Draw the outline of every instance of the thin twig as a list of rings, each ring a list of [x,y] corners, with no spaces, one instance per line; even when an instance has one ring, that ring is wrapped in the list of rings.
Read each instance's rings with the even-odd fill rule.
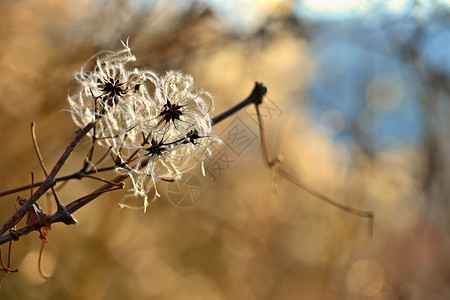
[[[61,182],[66,182],[73,179],[81,179],[87,175],[109,171],[114,170],[117,166],[115,165],[113,166],[106,167],[102,168],[99,168],[95,170],[90,170],[85,172],[81,171],[78,171],[72,174],[59,177],[54,180],[55,184]],[[32,185],[27,185],[4,191],[0,193],[0,197],[6,196],[12,194],[14,194],[21,191],[30,189],[32,187],[38,187],[42,185],[45,181],[40,181],[42,182],[37,182]]]
[[[214,125],[227,118],[243,108],[250,104],[259,102],[266,93],[267,89],[262,83],[256,82],[254,88],[249,96],[245,99],[233,107],[213,118],[211,120],[212,125]]]
[[[86,175],[83,175],[84,178],[88,178],[99,181],[106,183],[111,184],[117,187],[119,187],[123,184],[121,182],[119,183],[112,182],[108,180],[98,177],[85,174]]]
[[[31,124],[31,132],[33,144],[39,162],[45,176],[46,177],[48,177],[48,172],[47,170],[41,154],[38,145],[35,132],[35,124],[33,121]],[[56,190],[55,190],[54,186],[51,186],[51,190],[58,208],[59,207],[61,206]],[[31,186],[33,186],[34,177],[32,174],[32,181]],[[51,207],[49,207],[49,211],[51,211]],[[31,194],[30,198],[32,195],[32,193]],[[32,187],[31,190],[32,191]]]
[[[3,260],[2,254],[1,252],[1,248],[0,251],[0,263],[1,267],[0,271],[4,271],[9,273],[13,272],[17,272],[20,270],[16,269],[10,269],[9,266],[6,266]]]
[[[259,125],[261,145],[263,156],[264,161],[267,166],[273,170],[273,171],[291,182],[301,188],[308,193],[325,202],[332,205],[341,210],[359,217],[368,218],[368,236],[372,238],[373,231],[373,227],[374,213],[370,211],[361,210],[348,206],[337,201],[320,192],[311,186],[305,183],[280,166],[278,165],[281,161],[280,155],[276,158],[271,160],[269,156],[266,133],[264,124],[259,108],[260,103],[256,103],[255,106],[256,111]]]
[[[41,244],[38,260],[38,270],[40,275],[45,279],[49,279],[50,277],[50,275],[45,274],[45,273],[42,269],[42,264],[41,266],[43,251],[45,244],[46,243],[42,241]]]
[[[93,200],[102,194],[109,191],[123,188],[124,186],[115,187],[119,183],[120,183],[129,177],[129,175],[127,174],[123,174],[118,176],[113,179],[108,183],[107,183],[90,194],[74,201],[70,203],[66,206],[67,211],[72,214],[73,213]],[[148,162],[148,160],[147,160],[143,162],[142,167],[144,167]],[[0,239],[0,243],[1,245],[1,241]]]
[[[8,248],[8,257],[7,266],[9,267],[11,266],[12,252],[12,239],[9,243]]]

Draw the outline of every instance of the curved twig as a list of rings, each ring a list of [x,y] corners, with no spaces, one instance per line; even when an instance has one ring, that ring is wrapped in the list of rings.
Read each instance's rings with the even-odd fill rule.
[[[4,271],[10,273],[17,272],[20,270],[16,269],[10,269],[9,266],[5,265],[4,261],[3,260],[1,249],[0,250],[0,263],[1,267],[0,271]]]
[[[46,178],[47,176],[48,178],[48,172],[39,149],[36,137],[35,130],[35,125],[36,125],[33,121],[31,124],[31,133],[33,144],[35,151],[36,154],[42,170]],[[58,208],[59,207],[61,206],[57,193],[54,187],[55,186],[50,186],[51,190]],[[33,182],[32,181],[31,186],[33,186]]]
[[[268,151],[267,138],[264,124],[259,108],[260,103],[255,103],[255,107],[257,115],[259,125],[261,145],[263,156],[264,161],[267,166],[273,170],[273,172],[283,177],[292,183],[296,185],[308,193],[325,202],[329,204],[334,206],[339,209],[359,217],[368,218],[368,236],[372,237],[373,233],[373,229],[374,213],[370,211],[360,210],[341,203],[320,192],[311,186],[302,181],[286,170],[279,165],[283,157],[279,156],[270,160]]]
[[[49,279],[50,277],[50,275],[45,274],[45,273],[42,269],[42,264],[41,266],[43,251],[45,244],[44,240],[43,242],[42,240],[39,253],[38,262],[38,270],[40,275],[45,279]]]

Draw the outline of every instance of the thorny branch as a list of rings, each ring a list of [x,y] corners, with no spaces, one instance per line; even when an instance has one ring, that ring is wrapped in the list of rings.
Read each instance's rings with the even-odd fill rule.
[[[94,127],[94,123],[90,123],[82,129],[77,131],[76,135],[68,146],[65,151],[57,162],[52,170],[44,182],[29,199],[26,200],[26,201],[9,220],[5,222],[5,223],[0,230],[0,235],[2,235],[16,224],[22,219],[25,214],[33,205],[49,188],[53,187],[55,183],[54,179],[66,161],[69,156],[84,136]],[[76,222],[72,217],[68,218],[67,215],[63,222],[69,222],[66,224],[73,224]]]

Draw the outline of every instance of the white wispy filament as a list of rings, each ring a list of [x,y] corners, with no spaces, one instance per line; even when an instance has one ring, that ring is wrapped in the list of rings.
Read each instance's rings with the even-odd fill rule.
[[[221,140],[212,133],[210,113],[213,107],[213,98],[208,92],[195,90],[193,77],[178,71],[168,71],[162,77],[147,69],[128,68],[128,64],[137,60],[126,43],[124,49],[117,52],[104,51],[92,57],[74,76],[79,86],[78,93],[68,97],[72,117],[77,126],[83,127],[92,122],[96,123],[95,128],[89,134],[95,143],[110,150],[120,162],[116,168],[118,172],[129,174],[133,187],[129,190],[129,194],[119,203],[122,207],[141,208],[145,211],[149,203],[149,193],[154,189],[152,200],[159,196],[156,186],[158,179],[175,180],[180,178],[183,173],[201,164],[210,154],[209,146],[213,142]],[[125,203],[130,197],[141,197],[144,205],[137,207]],[[88,70],[89,63],[94,65]],[[133,159],[128,158],[134,153]],[[151,95],[149,91],[154,91]]]

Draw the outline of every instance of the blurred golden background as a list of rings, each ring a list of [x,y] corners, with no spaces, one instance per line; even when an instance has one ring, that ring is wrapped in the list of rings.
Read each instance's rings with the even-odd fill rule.
[[[40,241],[35,231],[13,244],[13,265],[21,271],[4,277],[0,299],[448,299],[450,295],[449,183],[450,47],[450,9],[447,1],[343,1],[340,6],[328,1],[232,1],[146,1],[142,0],[28,1],[4,1],[0,1],[0,135],[0,191],[30,183],[31,170],[40,181],[44,178],[31,144],[30,123],[37,122],[37,137],[47,168],[51,168],[72,138],[76,129],[67,110],[66,96],[76,89],[72,76],[90,56],[102,50],[118,50],[127,38],[138,65],[161,73],[174,68],[193,75],[197,87],[213,93],[216,103],[214,116],[247,97],[257,80],[269,87],[263,110],[271,155],[284,154],[283,166],[322,192],[346,204],[375,212],[374,238],[366,236],[366,222],[322,202],[283,179],[276,178],[277,192],[273,192],[273,174],[263,163],[254,112],[251,106],[213,128],[226,142],[214,147],[214,154],[206,164],[206,177],[199,170],[187,174],[180,183],[160,183],[161,197],[145,212],[117,208],[123,192],[105,194],[74,214],[77,226],[53,225],[42,261],[43,270],[52,277],[46,281],[39,276],[37,264]],[[64,204],[93,191],[99,186],[95,181],[72,181],[59,191]],[[73,154],[59,175],[70,174],[80,169],[88,147],[85,143]],[[1,198],[0,217],[5,221],[13,212],[16,196],[28,197],[28,191]],[[114,172],[101,175],[113,179]]]

